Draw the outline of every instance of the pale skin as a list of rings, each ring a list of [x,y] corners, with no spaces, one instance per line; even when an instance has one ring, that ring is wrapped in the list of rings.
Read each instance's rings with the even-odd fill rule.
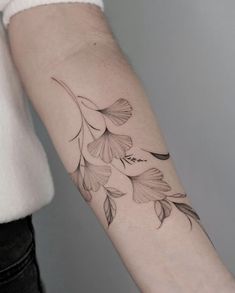
[[[156,158],[145,150],[159,154],[168,154],[164,140],[150,106],[144,88],[123,55],[112,35],[101,10],[96,6],[80,4],[58,4],[36,7],[20,13],[13,17],[8,28],[11,49],[14,60],[28,95],[46,127],[58,153],[68,173],[73,173],[79,163],[83,177],[86,164],[81,155],[93,165],[106,166],[102,173],[102,181],[98,185],[88,177],[80,186],[72,174],[75,184],[82,188],[81,192],[105,229],[131,275],[142,292],[181,293],[197,292],[204,293],[221,292],[226,293],[235,292],[235,284],[232,276],[222,263],[210,241],[205,234],[198,220],[188,208],[182,212],[182,207],[188,207],[190,203],[177,176],[171,159]],[[89,144],[102,136],[106,126],[113,133],[129,137],[125,151],[127,155],[132,155],[142,161],[123,164],[120,151],[113,157]],[[114,104],[118,101],[118,116],[113,116],[113,111],[108,117],[98,111]],[[107,194],[107,189],[120,192],[109,196],[115,202],[116,212],[111,209],[109,203],[104,204]],[[82,138],[78,141],[82,120],[81,110],[91,126],[86,124]],[[138,180],[138,187],[134,185],[133,177],[148,171],[147,175]],[[146,179],[149,175],[154,177],[155,181],[151,181],[154,187],[145,186]],[[154,183],[159,184],[156,189]],[[83,140],[83,145],[79,144]]]

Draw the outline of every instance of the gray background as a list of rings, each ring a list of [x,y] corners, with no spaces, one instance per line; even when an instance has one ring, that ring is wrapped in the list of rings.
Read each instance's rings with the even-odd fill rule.
[[[234,191],[235,187],[235,134],[234,125],[235,117],[235,82],[235,4],[234,0],[160,0],[106,0],[106,12],[117,38],[145,85],[157,113],[180,176],[190,196],[217,248],[224,261],[231,270],[235,273],[235,215],[234,211],[235,203]],[[54,178],[56,189],[56,197],[52,204],[38,213],[35,218],[37,232],[38,252],[43,276],[49,293],[106,292],[138,292],[102,229],[91,212],[75,190],[57,157],[47,135],[38,118],[34,115],[37,131],[47,151]]]

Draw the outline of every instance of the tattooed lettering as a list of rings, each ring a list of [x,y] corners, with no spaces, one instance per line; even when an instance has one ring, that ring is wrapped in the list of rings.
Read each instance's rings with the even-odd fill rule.
[[[168,160],[170,157],[169,153],[163,154],[138,148],[143,153],[143,158],[138,157],[132,152],[128,154],[132,149],[134,145],[133,139],[130,135],[115,133],[110,127],[110,123],[113,129],[118,129],[132,118],[133,109],[128,100],[121,98],[117,99],[114,103],[104,108],[99,108],[91,99],[81,96],[75,94],[67,84],[63,81],[53,77],[52,80],[60,86],[72,100],[76,106],[81,120],[81,124],[76,135],[70,139],[70,142],[77,141],[78,147],[78,161],[76,169],[70,174],[72,179],[86,201],[90,202],[95,194],[102,189],[105,196],[103,205],[104,213],[108,226],[113,222],[117,213],[117,203],[118,199],[126,195],[123,191],[115,188],[109,185],[109,180],[114,170],[126,177],[130,182],[132,189],[132,199],[136,204],[152,203],[153,210],[160,222],[159,228],[169,218],[174,208],[186,216],[192,229],[192,220],[199,222],[199,217],[190,205],[178,201],[185,198],[187,194],[177,193],[171,193],[172,189],[168,182],[165,179],[162,171],[154,167],[145,169],[144,164],[147,160],[144,156],[146,152],[156,159],[161,160]],[[103,122],[104,127],[95,125],[90,121],[88,111],[98,114]],[[128,173],[128,165],[138,164],[143,164],[143,171],[135,175]],[[121,162],[121,168],[116,162]],[[91,161],[92,156],[95,160]]]

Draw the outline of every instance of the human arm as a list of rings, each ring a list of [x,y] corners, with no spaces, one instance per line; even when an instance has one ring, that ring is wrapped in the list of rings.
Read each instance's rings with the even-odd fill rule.
[[[230,292],[233,285],[230,275],[221,263],[210,243],[198,224],[197,217],[189,207],[180,203],[188,203],[183,189],[175,173],[171,160],[161,160],[167,157],[155,156],[143,150],[159,154],[167,154],[168,152],[147,100],[145,92],[140,82],[120,51],[108,28],[102,13],[98,8],[76,4],[60,4],[35,8],[14,16],[9,27],[10,39],[13,55],[24,84],[33,103],[47,128],[66,169],[71,173],[77,168],[79,161],[82,173],[78,179],[75,172],[72,176],[76,184],[81,184],[78,180],[88,174],[82,183],[82,190],[85,184],[87,190],[82,192],[87,199],[93,198],[89,203],[109,235],[139,287],[144,292],[209,292],[215,291]],[[103,133],[107,124],[110,131],[117,134],[129,136],[120,138],[108,135],[108,139],[112,142],[112,155],[106,149],[101,149],[101,145],[105,142]],[[135,159],[144,161],[130,164],[124,160],[123,151],[128,155],[134,154]],[[91,127],[87,126],[86,122],[81,123],[81,107]],[[100,176],[99,181],[95,175],[92,183],[89,174],[95,171]],[[86,167],[85,161],[103,168]],[[117,102],[115,110],[104,109]],[[98,145],[91,142],[101,136],[101,141]],[[79,136],[71,141],[83,126]],[[107,207],[113,206],[115,201],[116,211]],[[80,162],[80,148],[84,156]],[[117,158],[110,161],[114,153]],[[112,222],[107,228],[107,220]],[[120,191],[114,193],[114,188]],[[90,129],[95,137],[91,136]],[[81,138],[79,144],[77,138]],[[123,149],[119,149],[120,143]],[[190,225],[192,220],[192,230]]]

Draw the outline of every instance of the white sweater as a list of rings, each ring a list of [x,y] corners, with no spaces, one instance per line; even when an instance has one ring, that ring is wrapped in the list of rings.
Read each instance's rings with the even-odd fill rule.
[[[56,3],[71,2],[78,2],[95,4],[103,8],[102,0],[0,0],[0,9],[3,13],[3,24],[5,25],[0,24],[0,167],[0,223],[11,221],[31,214],[50,202],[54,194],[53,184],[46,156],[42,146],[35,134],[32,124],[30,115],[23,91],[13,64],[11,58],[7,42],[5,28],[13,15],[21,11],[35,6]]]

